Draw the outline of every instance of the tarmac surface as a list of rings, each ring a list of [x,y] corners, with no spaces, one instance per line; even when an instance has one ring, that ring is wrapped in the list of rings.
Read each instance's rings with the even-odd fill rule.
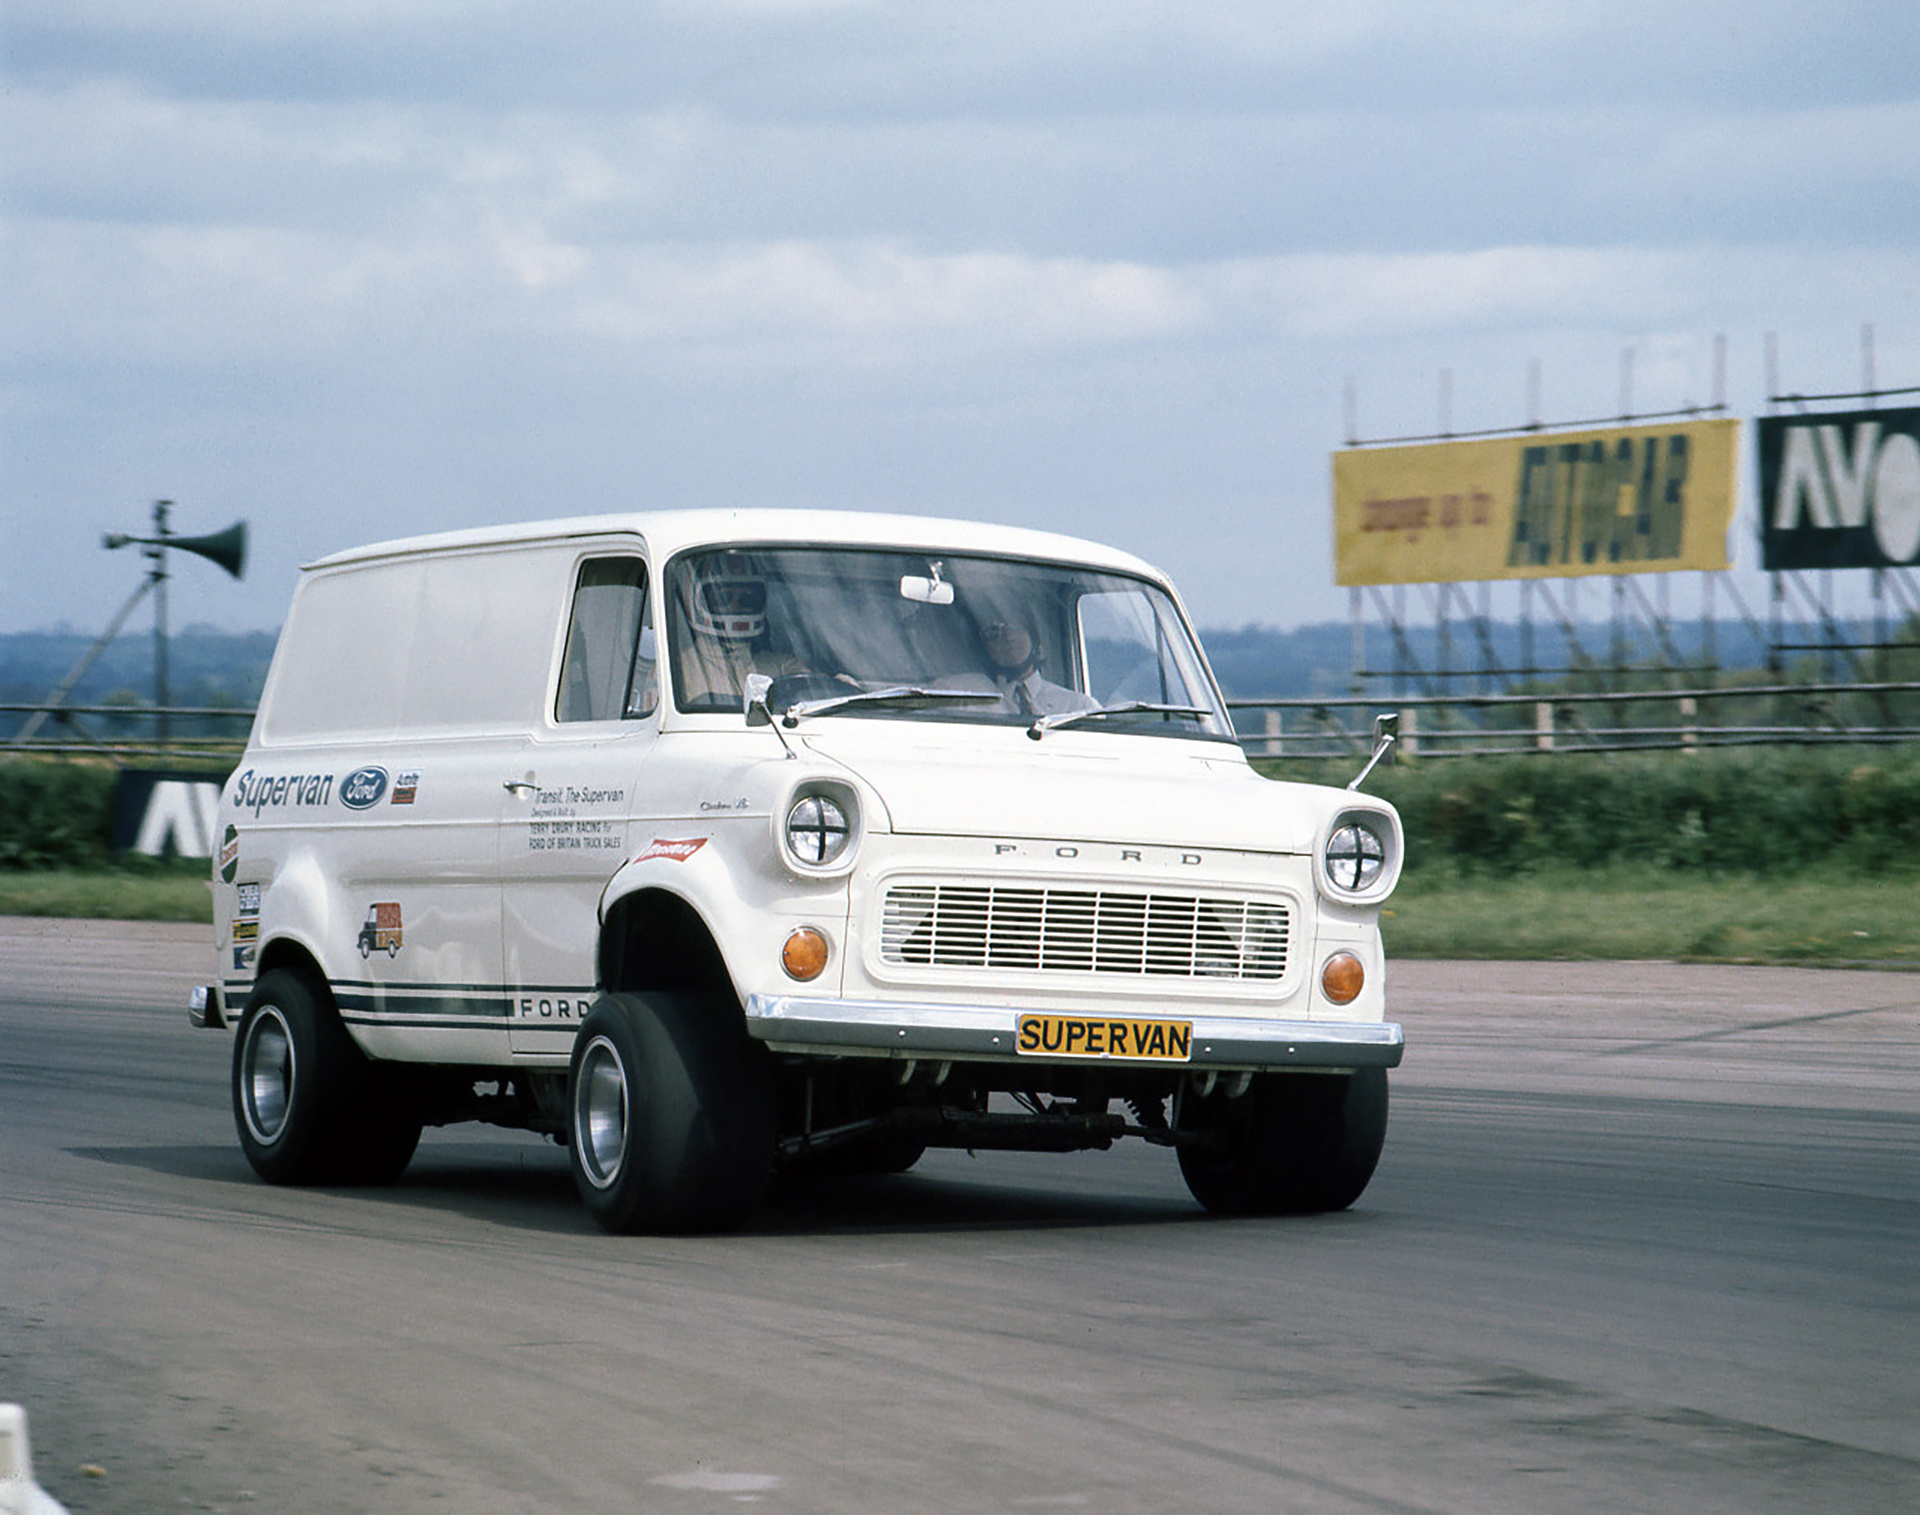
[[[1396,963],[1388,992],[1409,1043],[1380,1172],[1351,1213],[1293,1221],[1211,1221],[1189,1200],[1170,1153],[1138,1146],[1067,1157],[935,1152],[902,1178],[791,1183],[744,1235],[671,1241],[604,1237],[580,1211],[559,1149],[509,1132],[430,1132],[402,1182],[381,1191],[269,1189],[240,1157],[228,1106],[229,1035],[190,1028],[183,1004],[207,954],[200,928],[0,918],[0,1398],[28,1408],[37,1480],[76,1515],[99,1511],[931,1511],[1836,1512],[1920,1510],[1920,976],[1662,964]]]

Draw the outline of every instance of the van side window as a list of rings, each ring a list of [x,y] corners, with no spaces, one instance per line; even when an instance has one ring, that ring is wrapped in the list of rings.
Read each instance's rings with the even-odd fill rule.
[[[637,718],[652,714],[657,702],[653,633],[647,601],[646,564],[633,556],[590,559],[581,565],[575,590],[555,715],[560,722],[603,721]]]

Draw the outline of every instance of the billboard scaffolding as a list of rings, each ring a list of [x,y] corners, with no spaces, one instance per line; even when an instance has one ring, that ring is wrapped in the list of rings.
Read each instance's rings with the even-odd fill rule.
[[[1351,590],[1355,693],[1374,681],[1399,695],[1508,692],[1534,681],[1580,677],[1598,688],[1619,689],[1629,667],[1698,678],[1715,667],[1716,588],[1730,566],[1727,539],[1734,508],[1738,421],[1691,409],[1617,424],[1398,440],[1392,444],[1350,447],[1333,458],[1336,580]],[[1691,652],[1675,623],[1667,585],[1676,572],[1699,577],[1704,610]],[[1603,578],[1610,603],[1605,647],[1586,646],[1581,598]],[[1495,631],[1491,608],[1495,585],[1517,585],[1518,617],[1514,631]],[[1408,596],[1424,601],[1433,629],[1431,658],[1420,657],[1408,621]],[[1390,665],[1375,666],[1368,640],[1368,606],[1386,634]],[[1745,613],[1729,580],[1725,592]]]

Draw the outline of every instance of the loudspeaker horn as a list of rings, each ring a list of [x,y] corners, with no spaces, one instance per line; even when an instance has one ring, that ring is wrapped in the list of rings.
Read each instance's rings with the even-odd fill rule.
[[[215,563],[237,579],[242,577],[247,547],[247,523],[241,519],[222,531],[196,537],[169,536],[166,540],[166,546],[197,554]]]
[[[101,544],[109,550],[135,544],[185,550],[209,559],[237,579],[243,576],[247,539],[247,523],[241,519],[222,531],[196,537],[168,535],[161,537],[143,537],[120,533],[106,533]]]

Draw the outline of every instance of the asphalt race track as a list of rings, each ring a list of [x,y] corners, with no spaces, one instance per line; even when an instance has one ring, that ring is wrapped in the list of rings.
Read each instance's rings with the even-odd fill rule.
[[[255,1182],[236,1145],[227,1098],[228,1035],[191,1029],[182,1006],[203,951],[189,928],[0,920],[0,1398],[28,1406],[38,1480],[72,1511],[809,1512],[1002,1511],[1895,1512],[1920,1510],[1920,976],[1668,965],[1398,964],[1390,993],[1409,1042],[1381,1172],[1352,1213],[1300,1221],[1213,1222],[1189,1201],[1170,1154],[1140,1146],[1067,1158],[933,1153],[907,1177],[792,1184],[747,1235],[666,1242],[601,1236],[578,1209],[560,1150],[512,1133],[430,1132],[404,1181],[388,1191],[284,1191]]]

